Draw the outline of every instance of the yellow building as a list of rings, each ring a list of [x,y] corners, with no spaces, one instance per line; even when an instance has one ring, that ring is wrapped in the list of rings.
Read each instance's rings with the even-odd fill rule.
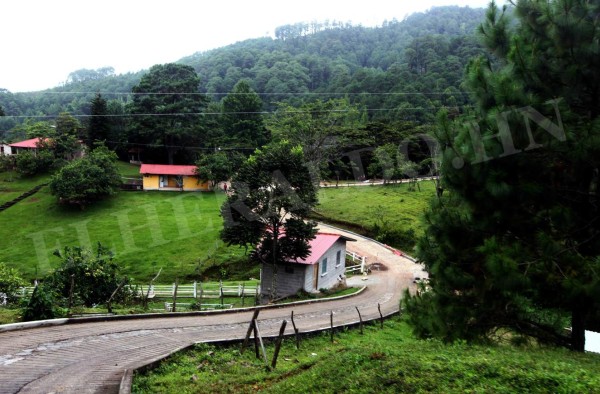
[[[196,175],[196,167],[189,165],[169,165],[141,164],[140,172],[143,176],[143,190],[150,190],[177,191],[206,191],[210,190],[209,182],[201,183]]]

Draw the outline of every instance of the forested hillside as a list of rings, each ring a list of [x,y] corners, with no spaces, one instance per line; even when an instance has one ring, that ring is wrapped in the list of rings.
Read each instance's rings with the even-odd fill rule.
[[[217,49],[183,58],[178,63],[193,66],[200,78],[199,91],[218,103],[240,80],[246,79],[254,91],[259,93],[265,111],[274,110],[276,102],[286,102],[295,106],[319,98],[324,100],[347,96],[352,103],[365,105],[371,120],[411,120],[419,122],[430,121],[440,106],[463,106],[469,101],[459,86],[464,67],[471,56],[482,52],[473,34],[483,16],[484,10],[455,7],[437,7],[426,13],[414,14],[401,21],[384,21],[380,27],[371,28],[330,21],[293,24],[278,27],[274,33],[275,38],[268,37],[248,40]],[[108,114],[117,115],[127,112],[125,104],[131,100],[131,91],[145,72],[116,75],[110,66],[96,70],[77,70],[70,74],[62,86],[38,92],[26,93],[13,93],[0,88],[0,104],[6,116],[0,118],[0,138],[13,139],[24,136],[7,132],[28,119],[41,120],[50,119],[65,111],[75,116],[90,114],[90,103],[98,91],[108,102]]]

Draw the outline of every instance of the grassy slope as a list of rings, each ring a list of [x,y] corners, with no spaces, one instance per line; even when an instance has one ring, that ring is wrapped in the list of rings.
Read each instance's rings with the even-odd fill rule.
[[[319,204],[316,208],[317,212],[325,217],[343,221],[366,227],[362,231],[358,227],[348,226],[351,230],[359,231],[371,236],[370,230],[377,222],[381,227],[382,221],[387,221],[390,228],[405,231],[409,229],[415,230],[416,235],[422,234],[422,216],[429,203],[430,199],[435,195],[435,188],[432,181],[420,182],[421,191],[410,191],[408,184],[395,184],[384,186],[371,186],[328,188],[321,189],[319,193]],[[393,245],[402,248],[407,245]]]
[[[266,372],[263,363],[255,359],[253,349],[240,355],[238,346],[219,348],[201,344],[191,351],[178,353],[155,370],[135,377],[134,393],[204,393],[219,392],[242,393],[246,392],[301,393],[315,392],[400,393],[436,392],[447,393],[482,392],[505,393],[551,393],[600,393],[600,354],[577,354],[563,349],[517,348],[506,346],[485,347],[462,344],[445,345],[435,340],[419,341],[413,338],[407,325],[397,317],[385,323],[386,329],[380,330],[371,325],[361,336],[356,329],[337,335],[335,343],[330,343],[328,333],[303,341],[300,350],[296,350],[291,339],[284,341],[275,372]],[[274,347],[268,347],[267,354],[272,357]]]
[[[22,176],[14,172],[0,172],[0,204],[13,200],[22,194],[32,189],[39,184],[48,182],[50,179],[50,175],[42,175],[31,177]]]
[[[1,213],[0,237],[3,246],[0,250],[0,259],[19,269],[26,278],[40,277],[57,265],[58,259],[52,255],[53,250],[67,246],[93,246],[98,242],[110,247],[128,274],[139,280],[148,278],[162,266],[161,282],[171,280],[176,276],[192,276],[197,268],[205,269],[209,263],[204,260],[219,253],[222,260],[239,258],[244,252],[236,248],[224,248],[218,240],[218,234],[222,226],[219,208],[224,199],[224,194],[205,193],[127,192],[121,192],[112,198],[97,203],[82,211],[59,206],[46,187],[38,193]]]

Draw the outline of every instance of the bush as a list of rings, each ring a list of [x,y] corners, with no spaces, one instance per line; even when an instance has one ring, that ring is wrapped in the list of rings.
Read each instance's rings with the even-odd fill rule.
[[[10,155],[0,155],[0,172],[9,171],[14,169],[15,165],[15,160],[14,156]]]
[[[82,208],[90,203],[94,201],[114,194],[121,184],[121,177],[115,162],[117,157],[115,153],[110,151],[105,147],[99,147],[90,153],[88,157],[73,161],[63,167],[52,179],[50,183],[50,190],[52,194],[57,196],[60,202],[72,205],[77,205]]]
[[[41,173],[47,172],[55,167],[54,164],[55,161],[53,153],[47,149],[41,149],[35,154],[29,151],[22,152],[16,155],[15,164],[18,172],[25,175],[35,175]]]
[[[16,301],[16,294],[19,288],[26,284],[24,280],[20,276],[17,270],[12,268],[7,267],[5,263],[0,263],[0,294],[4,294],[6,297],[8,303]],[[0,303],[2,303],[2,299],[0,297]]]
[[[26,321],[40,320],[53,319],[56,315],[53,306],[53,299],[52,294],[45,289],[42,285],[38,285],[35,289],[30,300],[23,313],[23,320]]]
[[[107,302],[114,291],[125,278],[120,276],[118,264],[113,259],[112,253],[99,243],[96,252],[77,247],[65,247],[63,252],[56,251],[55,255],[62,259],[61,266],[43,281],[62,299],[63,305],[68,298],[71,290],[71,278],[74,278],[73,298],[88,307]],[[117,302],[124,300],[128,294],[122,288],[120,294],[112,301]]]

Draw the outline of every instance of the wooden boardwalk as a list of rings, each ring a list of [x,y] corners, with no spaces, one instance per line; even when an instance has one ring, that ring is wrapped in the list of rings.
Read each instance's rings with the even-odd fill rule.
[[[242,339],[252,316],[252,310],[232,313],[208,313],[204,315],[161,315],[153,318],[127,319],[110,319],[105,321],[61,325],[10,331],[0,333],[0,393],[118,393],[125,370],[138,368],[175,351],[199,342]],[[358,242],[349,244],[351,250],[366,256],[372,262],[376,261],[386,266],[387,270],[373,273],[366,278],[356,277],[351,280],[368,286],[366,290],[353,297],[323,302],[288,306],[261,310],[258,320],[263,336],[275,336],[283,319],[289,320],[292,309],[296,324],[302,333],[329,327],[330,311],[334,312],[334,324],[338,326],[356,323],[358,319],[355,307],[359,308],[364,320],[380,316],[376,305],[380,304],[384,315],[397,312],[402,291],[411,285],[415,270],[420,270],[413,262],[372,241],[360,238]],[[289,324],[285,334],[292,334],[292,328]],[[326,232],[340,231],[325,227]]]

